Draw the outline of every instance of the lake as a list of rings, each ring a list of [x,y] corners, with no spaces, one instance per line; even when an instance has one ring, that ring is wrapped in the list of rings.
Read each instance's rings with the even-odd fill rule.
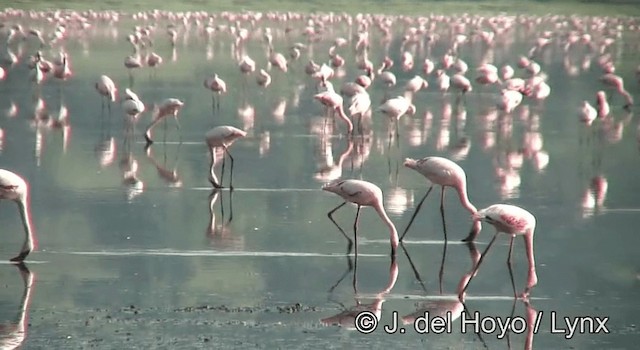
[[[462,16],[388,17],[327,16],[292,13],[286,22],[267,14],[262,17],[229,13],[181,18],[179,14],[157,13],[153,16],[85,12],[87,26],[69,16],[61,39],[51,43],[59,18],[4,14],[3,39],[14,24],[43,31],[43,57],[53,61],[63,48],[74,75],[63,81],[50,76],[36,86],[27,62],[41,47],[35,35],[17,33],[2,49],[6,77],[0,84],[1,167],[18,173],[31,184],[31,210],[39,246],[22,265],[1,264],[0,313],[4,325],[28,324],[27,333],[11,333],[11,327],[0,328],[0,344],[22,344],[22,349],[135,348],[434,348],[554,348],[633,349],[640,338],[637,321],[640,270],[637,256],[640,183],[634,180],[640,170],[637,108],[623,109],[624,99],[601,82],[603,56],[612,62],[630,94],[637,98],[640,88],[635,76],[640,39],[637,18],[592,17]],[[448,239],[445,244],[439,206],[440,188],[434,187],[393,261],[389,257],[388,231],[372,208],[360,210],[357,258],[345,255],[347,241],[326,215],[343,200],[321,189],[322,184],[341,177],[367,180],[382,188],[387,212],[401,234],[430,184],[422,175],[403,166],[404,158],[449,157],[466,170],[469,198],[480,209],[495,203],[511,203],[536,215],[535,252],[538,281],[528,301],[515,300],[507,263],[509,237],[499,236],[467,290],[464,306],[457,301],[457,287],[496,231],[486,222],[474,245],[463,243],[472,221],[452,188],[445,191],[444,208]],[[405,94],[405,83],[420,74],[430,85],[411,97],[417,113],[400,118],[397,139],[388,118],[376,110],[364,123],[364,132],[348,136],[341,120],[326,119],[324,107],[314,99],[319,84],[304,71],[309,59],[328,64],[330,48],[340,36],[348,42],[334,49],[346,62],[329,80],[337,88],[365,73],[356,63],[363,52],[355,50],[360,20],[368,24],[368,58],[377,69],[387,55],[398,83],[388,87],[375,77],[368,90],[374,111],[387,98]],[[541,67],[552,94],[540,102],[527,97],[511,114],[495,109],[500,87],[475,83],[476,69],[483,63],[513,66],[517,77],[530,77],[517,63],[520,56],[530,55]],[[204,133],[219,125],[231,125],[248,132],[228,149],[233,157],[233,189],[213,191],[209,179],[210,157]],[[424,74],[423,61],[429,57],[438,66],[456,39],[460,42],[453,53],[468,64],[473,89],[460,98],[454,88],[441,94],[435,73]],[[1,240],[0,259],[6,261],[18,252],[24,233],[15,204],[0,201]],[[154,128],[152,145],[146,148],[143,132],[152,119],[153,106],[170,97],[183,101],[178,131],[172,118]],[[138,45],[142,57],[153,51],[163,57],[162,65],[128,70],[122,62],[134,50],[127,38],[137,27],[150,29],[152,44],[143,37]],[[599,89],[610,95],[611,113],[587,126],[578,119],[583,100],[594,104]],[[130,133],[120,100],[129,86],[146,106]],[[513,253],[513,278],[518,292],[526,285],[527,263],[523,239],[516,237]],[[288,62],[287,73],[269,66],[266,33],[271,33],[273,49],[289,58],[290,48],[299,41],[301,57]],[[433,317],[449,310],[451,329],[413,329],[410,320],[427,312]],[[118,101],[107,108],[94,86],[101,74],[109,75],[118,87]],[[379,312],[380,322],[371,334],[353,331],[353,311]],[[227,93],[216,97],[220,108],[212,107],[212,92],[202,82],[216,74],[226,81]],[[348,204],[333,217],[351,235],[356,208]],[[238,67],[239,52],[256,61],[256,72],[242,76]],[[258,69],[268,69],[273,83],[264,89],[255,84]],[[382,329],[395,321],[407,329],[389,335]],[[401,65],[406,51],[414,57],[413,67]],[[480,30],[497,33],[492,41],[482,41]],[[176,28],[176,46],[170,44],[167,28]],[[502,332],[497,322],[510,322],[511,332]],[[6,60],[10,50],[19,60],[11,66]],[[550,42],[532,51],[541,36]],[[229,162],[222,183],[229,182]]]

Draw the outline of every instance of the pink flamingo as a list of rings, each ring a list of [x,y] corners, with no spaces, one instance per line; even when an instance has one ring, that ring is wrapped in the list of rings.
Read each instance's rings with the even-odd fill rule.
[[[113,80],[109,77],[105,75],[101,75],[95,85],[95,87],[98,92],[102,97],[102,107],[104,112],[105,98],[109,100],[108,105],[109,113],[111,110],[111,102],[115,102],[116,100],[117,89]]]
[[[214,74],[214,76],[205,80],[204,83],[204,87],[211,90],[213,92],[212,97],[212,107],[219,109],[220,107],[220,95],[227,92],[227,87],[225,81],[220,78],[218,74]],[[218,100],[216,101],[215,95],[218,95]]]
[[[598,114],[596,110],[593,106],[590,105],[588,101],[583,101],[583,105],[580,110],[580,120],[586,124],[591,125],[592,123],[596,118]]]
[[[153,116],[153,120],[146,130],[144,136],[148,146],[154,142],[151,138],[151,131],[154,126],[162,120],[166,120],[166,117],[173,116],[176,122],[176,128],[179,132],[180,128],[180,124],[178,120],[178,114],[184,105],[184,102],[178,99],[174,98],[167,98],[158,106],[154,108]]]
[[[269,86],[271,83],[272,78],[271,77],[268,72],[267,72],[263,69],[261,69],[256,77],[256,81],[258,85],[265,88]]]
[[[327,213],[328,217],[338,228],[348,241],[348,253],[350,253],[352,246],[355,240],[355,254],[357,257],[357,230],[360,210],[362,206],[366,206],[373,207],[388,228],[390,233],[391,255],[395,257],[396,249],[399,243],[398,234],[395,226],[386,213],[384,207],[382,190],[376,185],[367,181],[351,179],[345,180],[336,180],[324,185],[322,190],[334,193],[343,198],[344,202]],[[357,210],[354,222],[354,241],[352,241],[340,226],[336,222],[332,217],[333,213],[345,205],[348,201],[357,205]]]
[[[223,155],[222,171],[220,181],[218,181],[214,172],[215,160],[215,149],[219,147],[223,148],[225,154],[229,157],[231,162],[230,177],[230,189],[233,189],[232,183],[233,169],[233,165],[234,159],[227,148],[238,139],[246,136],[246,132],[232,126],[219,126],[209,130],[205,136],[206,142],[210,152],[211,159],[211,163],[209,180],[215,188],[223,188],[222,183],[224,174],[225,158]]]
[[[395,121],[396,137],[399,137],[399,118],[406,114],[414,115],[416,111],[415,105],[411,103],[411,101],[403,96],[399,96],[388,100],[376,109],[380,111],[392,120]]]
[[[525,241],[525,245],[529,266],[528,273],[527,286],[521,295],[522,299],[527,299],[530,291],[537,283],[537,278],[533,248],[533,239],[536,223],[536,219],[531,213],[524,209],[513,205],[503,204],[496,204],[480,210],[473,217],[475,221],[484,220],[496,228],[496,232],[477,263],[471,277],[459,295],[460,300],[461,299],[480,266],[488,251],[497,238],[498,234],[502,232],[511,236],[507,263],[510,271],[512,271],[512,252],[514,240],[517,234],[522,234]],[[515,285],[512,278],[513,291],[516,296]]]
[[[319,101],[330,110],[337,112],[339,118],[345,122],[347,129],[348,134],[351,134],[353,130],[353,124],[346,114],[344,110],[343,104],[343,100],[342,96],[335,92],[331,84],[327,84],[328,90],[314,95],[314,98]]]
[[[608,73],[603,75],[600,79],[602,83],[618,92],[618,93],[622,95],[625,100],[624,108],[629,109],[633,104],[633,98],[630,94],[625,88],[623,78],[619,76],[612,73]]]
[[[138,116],[145,111],[145,107],[143,102],[139,99],[138,95],[128,88],[125,88],[125,97],[122,103],[122,107],[125,112],[131,119],[133,121],[137,120]]]
[[[598,91],[596,94],[596,102],[598,111],[598,115],[600,118],[604,118],[608,116],[610,112],[610,106],[607,100],[606,93],[603,91]]]
[[[11,200],[17,203],[21,217],[25,233],[25,239],[20,252],[16,257],[10,259],[10,261],[17,262],[23,261],[35,247],[35,234],[32,229],[32,224],[30,210],[29,184],[20,176],[10,171],[4,169],[0,169],[0,200]]]
[[[408,231],[422,205],[436,184],[441,186],[441,195],[440,210],[444,231],[445,242],[447,239],[447,235],[444,214],[444,205],[445,187],[452,187],[457,191],[461,205],[473,215],[477,213],[477,209],[470,201],[468,197],[466,183],[467,183],[465,171],[456,163],[446,158],[440,157],[427,157],[417,160],[409,158],[405,159],[404,166],[415,170],[427,178],[432,184],[418,205],[408,224],[400,238],[401,242]],[[480,221],[474,221],[470,233],[463,241],[473,241],[481,229],[481,225]]]

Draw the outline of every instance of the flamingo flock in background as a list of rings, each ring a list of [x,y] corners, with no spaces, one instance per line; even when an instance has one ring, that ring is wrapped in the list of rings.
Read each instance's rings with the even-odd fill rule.
[[[630,112],[634,105],[633,88],[626,86],[612,53],[623,27],[639,29],[631,20],[605,18],[547,17],[539,22],[530,16],[385,16],[286,12],[224,12],[220,13],[149,11],[127,15],[114,12],[43,12],[5,9],[2,17],[12,19],[2,31],[6,41],[0,59],[0,82],[13,73],[25,53],[17,50],[25,41],[33,51],[27,63],[34,96],[33,111],[39,155],[42,150],[42,129],[69,126],[68,112],[62,101],[64,82],[74,79],[71,58],[63,46],[102,21],[114,25],[125,17],[136,23],[125,38],[132,51],[120,61],[129,74],[129,87],[119,86],[102,71],[94,86],[110,116],[112,104],[118,100],[130,133],[142,115],[151,111],[151,120],[142,135],[146,141],[147,156],[169,182],[182,186],[178,172],[165,170],[151,157],[152,133],[157,124],[173,116],[181,142],[179,116],[186,102],[178,98],[167,98],[150,110],[142,100],[147,91],[134,89],[134,71],[149,68],[154,77],[167,68],[158,45],[164,40],[171,48],[171,62],[177,62],[177,48],[192,36],[205,47],[207,60],[214,60],[214,40],[230,40],[234,71],[207,66],[210,75],[198,79],[212,95],[213,127],[203,135],[210,158],[208,178],[215,191],[223,187],[226,158],[231,162],[228,188],[232,191],[234,159],[228,149],[239,139],[259,139],[261,153],[269,151],[270,133],[254,126],[258,114],[247,94],[250,80],[265,98],[273,85],[292,83],[295,98],[290,101],[280,96],[270,113],[282,124],[291,105],[298,107],[301,97],[319,101],[314,108],[324,107],[324,123],[309,121],[325,154],[330,154],[332,134],[347,138],[348,146],[337,164],[330,164],[328,172],[316,174],[318,180],[330,180],[321,190],[339,195],[344,202],[326,214],[348,241],[348,255],[354,246],[358,256],[358,232],[361,207],[373,207],[388,230],[393,257],[434,186],[441,186],[440,210],[446,246],[448,237],[445,223],[444,200],[446,187],[453,187],[463,208],[471,214],[472,227],[465,241],[475,241],[485,221],[497,230],[472,272],[463,276],[458,289],[460,302],[499,233],[511,235],[508,264],[510,271],[514,237],[523,235],[529,266],[527,286],[519,296],[526,299],[537,282],[533,245],[536,217],[524,208],[507,204],[495,204],[480,210],[469,200],[466,173],[456,161],[466,158],[471,145],[465,130],[468,103],[486,98],[490,107],[477,113],[474,121],[488,126],[478,141],[483,151],[494,150],[495,178],[502,199],[509,199],[521,183],[519,172],[527,158],[539,173],[549,164],[549,153],[545,151],[540,126],[545,100],[552,97],[552,77],[546,71],[551,53],[559,55],[569,78],[590,70],[593,62],[602,73],[596,82],[599,90],[574,107],[586,129],[599,124],[608,140],[620,140],[625,121],[613,120],[621,97],[623,110]],[[435,92],[441,105],[439,130],[435,132],[435,151],[449,153],[449,157],[431,156],[420,159],[406,158],[403,165],[420,173],[431,183],[401,235],[385,210],[383,191],[378,185],[361,179],[341,179],[343,164],[364,163],[373,144],[382,149],[372,129],[381,118],[390,121],[387,153],[392,153],[391,142],[394,135],[400,151],[400,132],[412,147],[424,144],[434,119],[431,106],[425,107],[421,96]],[[0,169],[0,198],[17,202],[25,233],[24,244],[13,262],[23,261],[36,246],[29,205],[29,184],[14,172]],[[240,77],[243,101],[237,110],[244,127],[220,125],[221,96],[235,90],[233,71]],[[59,81],[60,101],[59,120],[51,119],[41,93],[52,75]],[[518,26],[531,36],[527,53],[511,61],[500,57],[510,49]],[[352,239],[334,219],[333,214],[348,203],[356,205]],[[123,178],[132,185],[141,186],[131,149],[121,160]],[[525,129],[521,148],[505,150],[495,146],[501,140],[512,140],[514,120],[521,121]],[[588,189],[600,206],[606,195],[606,178],[596,174]],[[108,136],[101,150],[101,164],[110,165],[115,158],[115,140]],[[393,279],[371,308],[378,316],[384,294],[389,292],[397,277],[397,265]],[[477,65],[466,58],[476,50],[479,54]],[[220,179],[213,169],[222,156]],[[349,35],[341,38],[340,25],[348,26]],[[374,89],[384,89],[384,97],[378,101]],[[11,118],[18,113],[12,105],[5,114]],[[371,48],[379,45],[382,53],[374,56]],[[28,18],[29,28],[24,28],[18,23]],[[316,89],[310,96],[301,93],[306,89]],[[335,117],[345,125],[335,128]],[[0,128],[0,146],[6,130]],[[553,23],[557,31],[544,30]],[[264,50],[260,55],[248,48]],[[294,77],[308,80],[292,82]],[[44,56],[54,53],[50,61]],[[635,74],[640,77],[640,66]]]

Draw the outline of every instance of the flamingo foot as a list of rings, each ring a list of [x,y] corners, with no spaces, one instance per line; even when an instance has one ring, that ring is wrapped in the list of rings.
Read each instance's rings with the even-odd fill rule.
[[[24,261],[27,256],[29,255],[30,251],[24,251],[19,254],[19,255],[15,257],[10,259],[11,262],[19,262],[17,263]]]
[[[214,181],[210,179],[209,181],[215,189],[220,189],[224,188],[223,186]]]
[[[147,145],[151,145],[153,142],[153,140],[146,134],[144,134],[144,137],[147,143]]]

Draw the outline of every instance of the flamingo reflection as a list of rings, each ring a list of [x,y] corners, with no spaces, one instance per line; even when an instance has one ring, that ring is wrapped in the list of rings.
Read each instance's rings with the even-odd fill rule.
[[[223,199],[220,203],[220,215],[221,217],[219,223],[216,222],[216,215],[214,207],[222,193],[219,189],[214,189],[212,193],[209,196],[209,209],[210,219],[206,231],[206,235],[210,243],[213,247],[225,250],[229,250],[240,251],[244,249],[244,236],[240,235],[235,235],[231,230],[230,225],[233,218],[233,206],[232,202],[233,192],[229,191],[229,218],[225,223],[225,209]]]
[[[178,159],[180,150],[180,143],[176,152],[174,165],[172,169],[168,169],[167,162],[166,148],[164,154],[164,160],[162,164],[156,160],[156,159],[153,155],[152,148],[150,147],[146,149],[146,156],[156,169],[159,177],[165,181],[170,187],[175,187],[177,188],[182,187],[183,183],[181,178],[178,173],[177,168]]]
[[[466,242],[472,265],[470,270],[462,276],[457,286],[455,295],[451,295],[452,299],[439,299],[422,302],[417,304],[417,311],[401,317],[403,324],[411,324],[415,322],[416,318],[423,316],[427,313],[434,315],[443,317],[450,313],[452,321],[460,317],[465,308],[464,301],[465,294],[462,292],[472,275],[476,273],[476,267],[480,259],[480,253],[473,242]],[[443,245],[443,251],[439,277],[440,295],[443,295],[442,284],[444,273],[444,266],[446,258],[447,244]],[[404,251],[416,275],[416,277],[424,287],[424,285],[408,253],[403,244],[402,246]],[[462,298],[455,297],[462,294]]]
[[[392,257],[389,272],[389,278],[385,287],[379,292],[375,296],[373,301],[369,303],[362,303],[362,299],[356,296],[354,306],[348,308],[340,304],[344,310],[335,315],[323,318],[319,321],[324,325],[328,326],[337,325],[345,328],[349,330],[355,330],[355,320],[358,315],[365,311],[372,312],[379,322],[382,312],[382,305],[385,301],[384,298],[394,287],[398,277],[399,271],[398,265],[396,259]],[[357,264],[353,269],[353,280],[354,292],[357,296]],[[345,275],[329,290],[332,292],[334,288],[338,285]],[[349,268],[347,272],[351,271],[352,266],[351,261],[349,256]]]
[[[23,281],[23,291],[20,304],[20,310],[16,321],[7,322],[0,324],[0,349],[16,349],[21,347],[26,339],[29,322],[28,312],[31,306],[32,296],[36,279],[36,276],[27,267],[24,263],[19,263],[15,265],[18,269]]]

